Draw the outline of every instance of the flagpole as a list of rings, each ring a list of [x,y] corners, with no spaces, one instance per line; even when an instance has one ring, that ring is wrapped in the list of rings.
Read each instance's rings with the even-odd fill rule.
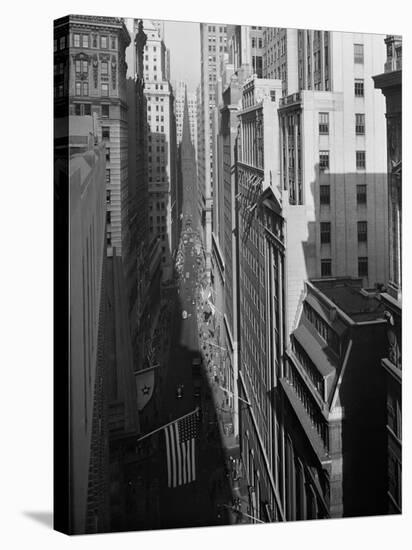
[[[173,424],[174,424],[180,420],[189,416],[193,414],[199,410],[199,407],[196,407],[194,410],[160,427],[137,439],[137,443],[156,433]]]
[[[159,364],[155,364],[147,368],[134,371],[134,374],[140,374],[148,371],[158,367],[160,366]]]

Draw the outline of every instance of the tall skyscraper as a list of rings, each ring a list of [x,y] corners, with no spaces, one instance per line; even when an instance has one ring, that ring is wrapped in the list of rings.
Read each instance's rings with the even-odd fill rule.
[[[73,449],[69,448],[72,488],[70,507],[69,528],[74,532],[90,532],[107,529],[109,525],[108,509],[109,459],[108,439],[113,419],[110,403],[114,396],[107,391],[120,372],[133,376],[133,360],[131,349],[127,361],[122,361],[105,347],[111,343],[107,338],[109,310],[107,299],[116,283],[125,291],[121,309],[124,321],[123,336],[130,342],[132,316],[130,305],[133,299],[134,279],[125,277],[125,268],[132,260],[133,252],[130,248],[130,223],[128,205],[129,200],[125,50],[131,40],[123,21],[119,18],[71,15],[55,21],[54,29],[55,71],[55,122],[65,127],[66,135],[56,142],[57,150],[62,145],[66,155],[81,154],[84,147],[89,148],[82,158],[76,157],[69,165],[77,171],[69,173],[70,223],[70,229],[75,232],[69,240],[75,248],[70,251],[70,261],[77,270],[70,277],[71,317],[73,324],[70,330],[72,354],[76,364],[70,371],[74,377],[69,383],[77,391],[69,395],[79,397],[83,402],[70,403],[70,430]],[[103,151],[98,156],[89,142],[91,134],[93,143],[102,143]],[[116,262],[117,278],[114,282],[111,266]],[[88,123],[93,129],[86,132],[81,127]],[[134,425],[137,434],[138,420],[135,414]],[[78,278],[83,273],[83,284]],[[117,404],[123,398],[117,395]]]
[[[166,48],[155,25],[150,21],[144,21],[144,30],[148,38],[144,50],[145,94],[147,102],[149,132],[148,139],[149,214],[149,234],[159,236],[162,254],[163,280],[169,279],[172,274],[172,254],[177,245],[178,231],[178,216],[176,196],[176,137],[173,94],[172,87],[166,76]]]
[[[387,507],[388,513],[400,513],[402,509],[402,350],[402,274],[401,269],[402,247],[402,81],[402,37],[390,34],[385,40],[387,55],[384,67],[384,72],[373,77],[375,86],[382,91],[386,101],[387,153],[389,214],[389,254],[390,258],[388,292],[382,293],[381,298],[386,310],[388,347],[387,352],[381,362],[386,378],[387,410],[386,432],[388,460]]]
[[[201,23],[200,28],[201,52],[200,117],[198,121],[199,127],[198,158],[199,213],[206,256],[206,269],[210,272],[210,263],[212,239],[213,174],[213,152],[215,144],[215,137],[213,131],[213,109],[215,105],[215,86],[218,73],[220,56],[227,51],[227,26]]]
[[[73,63],[69,63],[66,74],[67,95],[56,105],[57,111],[63,101],[69,101],[69,114],[77,116],[95,114],[102,120],[100,138],[106,143],[106,178],[108,195],[107,216],[107,255],[111,256],[115,247],[118,256],[122,256],[122,250],[128,238],[127,223],[128,182],[127,177],[127,128],[125,75],[126,77],[125,48],[130,44],[130,37],[122,20],[117,18],[101,18],[72,15],[59,21],[59,26],[70,24],[70,31],[67,37],[67,44],[73,57]],[[95,24],[98,18],[99,24]]]
[[[71,436],[68,452],[68,461],[70,465],[70,491],[68,510],[68,531],[75,533],[88,533],[108,528],[110,524],[109,497],[107,491],[109,464],[108,431],[108,382],[104,354],[104,335],[106,315],[106,234],[105,145],[98,141],[98,126],[91,116],[75,116],[69,118],[70,136],[65,135],[66,122],[62,119],[55,122],[55,143],[67,140],[69,153],[64,159],[69,161],[68,199],[69,213],[69,251],[70,255],[69,274],[70,287],[69,300],[70,333],[69,348],[69,384],[77,390],[69,393],[69,423]],[[62,160],[56,160],[55,167],[57,184]]]
[[[387,283],[389,266],[387,260],[388,244],[386,215],[387,207],[387,181],[384,158],[385,144],[384,124],[381,115],[383,103],[371,84],[371,77],[383,61],[384,50],[381,45],[382,37],[375,35],[282,29],[266,29],[264,76],[275,76],[281,79],[283,96],[279,107],[282,188],[288,191],[288,200],[283,206],[285,218],[291,230],[286,232],[288,297],[288,326],[290,331],[295,322],[304,280],[311,277],[350,276],[363,278],[365,287]]]
[[[281,479],[278,458],[278,430],[274,410],[276,404],[274,393],[281,371],[285,333],[285,290],[284,271],[285,259],[284,222],[281,205],[282,201],[279,185],[279,156],[272,153],[279,147],[279,131],[277,115],[281,93],[281,82],[277,80],[261,79],[252,76],[243,84],[241,109],[238,114],[240,122],[238,152],[236,166],[238,185],[238,216],[239,328],[241,345],[239,355],[239,395],[249,406],[240,408],[240,449],[250,490],[249,499],[252,516],[269,521],[285,519],[280,491]],[[267,503],[263,510],[262,502]]]

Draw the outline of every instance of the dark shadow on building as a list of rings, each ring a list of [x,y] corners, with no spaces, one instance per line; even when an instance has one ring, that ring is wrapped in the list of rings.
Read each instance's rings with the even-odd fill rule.
[[[388,281],[387,214],[387,197],[386,174],[357,173],[337,174],[321,171],[317,164],[315,171],[319,178],[311,184],[311,196],[302,198],[302,205],[297,204],[298,193],[291,196],[291,205],[287,206],[287,223],[291,224],[292,242],[297,254],[292,249],[289,270],[296,266],[293,276],[300,284],[294,286],[293,308],[289,309],[291,336],[287,346],[284,377],[281,381],[284,408],[286,483],[288,519],[300,519],[378,515],[387,513],[386,491],[387,481],[386,406],[385,382],[381,361],[387,347],[387,321],[380,295]]]

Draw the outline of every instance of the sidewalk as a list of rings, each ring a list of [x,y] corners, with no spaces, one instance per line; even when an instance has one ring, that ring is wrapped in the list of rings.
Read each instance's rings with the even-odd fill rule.
[[[198,330],[204,361],[204,368],[216,413],[221,442],[223,446],[226,460],[226,476],[229,482],[232,501],[231,505],[221,502],[220,507],[227,509],[231,524],[242,524],[251,522],[247,515],[249,511],[249,490],[244,470],[240,458],[239,439],[234,434],[234,413],[227,404],[227,393],[221,388],[224,384],[219,347],[214,346],[207,342],[213,340],[212,344],[219,345],[215,340],[218,327],[212,320],[214,315],[209,316],[205,322],[205,312],[208,313],[209,308],[206,301],[202,299],[201,289],[206,291],[203,295],[207,295],[209,283],[204,273],[204,259],[202,255],[202,261],[198,271],[197,291],[196,295]]]

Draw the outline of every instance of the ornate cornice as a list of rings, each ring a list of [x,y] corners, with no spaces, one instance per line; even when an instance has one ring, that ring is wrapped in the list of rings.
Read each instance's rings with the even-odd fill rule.
[[[90,32],[101,32],[102,30],[108,32],[115,33],[122,42],[124,47],[126,47],[131,43],[131,38],[122,18],[98,16],[76,15],[70,15],[54,21],[54,31],[64,30],[65,27],[69,27],[70,30],[78,30],[83,33],[86,29]]]

